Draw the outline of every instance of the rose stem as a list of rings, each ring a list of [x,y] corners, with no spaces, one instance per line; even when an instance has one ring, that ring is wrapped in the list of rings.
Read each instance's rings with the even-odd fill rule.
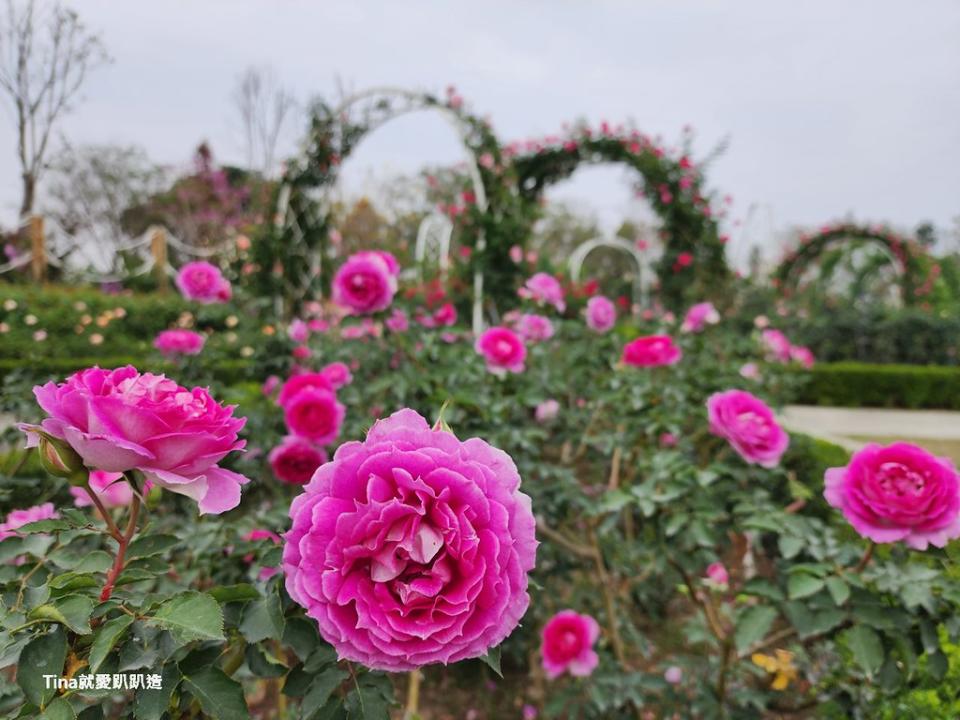
[[[870,561],[874,552],[876,546],[874,542],[870,542],[864,554],[856,567],[853,571],[858,573],[864,570],[864,569]]]
[[[101,602],[108,600],[111,596],[116,580],[123,568],[126,553],[131,539],[135,533],[140,509],[140,498],[135,492],[131,502],[129,520],[124,534],[117,540],[119,545],[113,565],[108,574],[106,583],[102,590],[100,597]]]
[[[420,671],[415,669],[409,673],[409,678],[406,707],[404,716],[404,720],[412,720],[418,717],[419,695],[421,676]]]
[[[88,484],[83,487],[89,496],[106,523],[110,534],[117,542],[121,542],[122,536],[119,529],[113,519],[111,515],[107,510],[96,492]]]

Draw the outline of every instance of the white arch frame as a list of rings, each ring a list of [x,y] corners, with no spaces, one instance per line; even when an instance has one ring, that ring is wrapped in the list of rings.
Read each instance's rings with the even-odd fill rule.
[[[579,283],[583,264],[590,253],[598,248],[605,247],[621,250],[628,254],[636,262],[636,272],[633,282],[633,304],[642,305],[645,300],[645,293],[642,282],[646,265],[644,256],[633,244],[621,238],[597,237],[583,242],[575,248],[568,261],[568,265],[571,278],[575,283]]]
[[[438,212],[434,212],[424,217],[419,226],[415,247],[414,257],[417,264],[416,271],[417,278],[422,282],[423,276],[423,265],[426,259],[429,244],[433,244],[436,248],[441,280],[446,280],[450,260],[449,254],[451,239],[454,228],[452,221],[445,215]]]
[[[339,133],[350,111],[359,108],[365,120],[366,135],[393,119],[410,113],[427,110],[436,112],[448,122],[457,134],[466,153],[466,165],[475,197],[475,204],[480,211],[485,213],[489,207],[477,159],[466,142],[471,129],[454,110],[432,99],[429,94],[391,86],[378,86],[356,93],[345,98],[331,113],[338,121],[334,126],[334,147],[342,146],[342,139]],[[475,334],[483,330],[483,300],[484,278],[479,269],[474,272],[472,324]],[[280,189],[275,223],[281,227],[288,227],[297,220],[290,216],[290,201],[291,187],[285,182]],[[319,274],[322,260],[319,253],[313,253],[314,257],[308,257],[312,276]],[[486,247],[485,233],[481,229],[477,239],[476,250],[482,253]],[[329,208],[328,188],[321,194],[320,201],[322,211],[327,212]],[[312,137],[308,139],[301,151],[302,156],[312,154]]]

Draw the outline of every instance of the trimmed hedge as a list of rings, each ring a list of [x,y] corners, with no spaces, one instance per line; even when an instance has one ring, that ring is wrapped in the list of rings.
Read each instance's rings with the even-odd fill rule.
[[[838,363],[818,363],[811,371],[804,371],[808,376],[808,382],[801,384],[796,401],[803,404],[848,407],[883,407],[913,409],[939,409],[960,410],[960,367],[948,366],[878,364],[842,362]]]
[[[121,367],[130,364],[142,369],[148,365],[152,372],[164,372],[176,378],[176,366],[171,363],[150,361],[149,364],[144,356],[112,356],[108,357],[54,357],[25,360],[6,358],[0,358],[0,387],[9,374],[18,371],[26,373],[32,378],[41,378],[50,377],[63,378],[79,370],[96,365],[105,368]],[[223,359],[206,368],[218,382],[230,384],[252,379],[252,363],[243,359]]]

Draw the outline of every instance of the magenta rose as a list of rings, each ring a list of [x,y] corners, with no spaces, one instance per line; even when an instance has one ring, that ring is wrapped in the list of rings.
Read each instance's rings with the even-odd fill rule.
[[[353,378],[349,367],[344,362],[333,362],[322,368],[320,373],[330,384],[334,390],[351,383]]]
[[[681,325],[681,331],[697,333],[702,331],[709,324],[717,324],[720,320],[720,316],[711,302],[703,302],[691,306],[687,312]]]
[[[16,530],[24,525],[42,520],[60,518],[52,503],[48,502],[43,504],[24,509],[10,511],[4,522],[0,524],[0,541],[17,536]]]
[[[511,457],[476,437],[463,442],[449,432],[433,428],[414,410],[405,409],[375,423],[363,442],[347,442],[339,447],[330,463],[323,465],[291,506],[292,529],[285,536],[283,565],[288,593],[318,622],[321,635],[336,648],[339,656],[381,670],[406,671],[433,663],[448,663],[483,655],[511,634],[528,607],[528,572],[534,567],[537,542],[529,497],[519,491],[520,479]]]
[[[88,468],[112,472],[141,471],[148,481],[197,501],[201,513],[217,514],[236,507],[240,500],[240,487],[249,479],[217,465],[230,452],[242,449],[246,442],[237,438],[247,419],[233,417],[234,406],[220,406],[204,388],[186,389],[163,375],[141,374],[132,366],[111,370],[94,367],[78,372],[59,385],[52,382],[33,388],[38,403],[50,416],[39,426],[20,426],[28,433],[28,445],[37,445],[39,430],[67,442],[78,454]]]
[[[337,401],[336,395],[331,391],[315,387],[300,390],[284,407],[284,419],[289,430],[294,434],[318,444],[323,445],[333,442],[338,437],[345,414],[345,407]]]
[[[299,485],[304,485],[309,481],[318,467],[327,461],[327,456],[325,452],[308,440],[294,436],[288,436],[276,447],[269,454],[268,459],[275,477],[285,483]]]
[[[761,334],[762,342],[766,349],[768,356],[780,362],[789,362],[791,359],[791,344],[787,337],[779,330],[771,329],[766,329]]]
[[[728,440],[739,455],[747,462],[769,468],[776,466],[789,445],[789,436],[778,424],[771,409],[760,399],[748,392],[740,390],[730,390],[714,394],[706,401],[711,432]]]
[[[544,272],[535,274],[527,280],[524,286],[518,290],[518,295],[523,298],[532,300],[538,303],[551,305],[559,312],[564,312],[566,307],[562,285],[556,278]]]
[[[104,507],[108,508],[128,506],[133,498],[133,490],[129,483],[123,479],[122,473],[116,473],[94,470],[89,473],[89,485]],[[71,486],[69,490],[74,499],[74,504],[78,507],[87,507],[94,504],[88,493],[81,487]],[[148,480],[143,487],[143,494],[149,493],[152,485]]]
[[[566,672],[578,677],[589,676],[598,665],[599,659],[593,647],[599,636],[600,631],[598,623],[589,615],[579,614],[572,610],[564,610],[553,616],[543,628],[541,649],[543,666],[549,678],[556,678]]]
[[[598,295],[590,298],[587,302],[586,309],[586,321],[589,328],[594,331],[600,333],[606,332],[612,328],[616,322],[617,313],[615,304],[606,297]]]
[[[621,361],[628,365],[639,367],[652,367],[672,365],[680,361],[682,357],[682,352],[679,347],[675,345],[673,339],[667,335],[652,335],[637,338],[624,346]]]
[[[206,261],[196,261],[185,264],[178,272],[175,283],[182,294],[185,298],[206,304],[225,302],[232,296],[232,289],[229,282],[223,276],[221,272],[217,267]]]
[[[487,329],[476,339],[475,350],[485,358],[488,370],[496,374],[503,374],[507,372],[518,373],[523,371],[527,351],[522,339],[518,335],[508,328],[499,326]]]
[[[811,350],[804,346],[790,346],[790,358],[794,361],[799,363],[807,369],[809,369],[813,367],[815,363],[815,358]]]
[[[368,314],[384,310],[390,306],[397,288],[397,278],[391,271],[389,263],[378,252],[362,252],[351,255],[338,270],[333,279],[332,298],[334,302],[354,314]]]
[[[320,389],[329,391],[333,391],[334,387],[327,375],[323,373],[303,372],[292,376],[283,384],[277,398],[277,404],[281,407],[286,407],[299,392],[306,389]]]
[[[922,448],[909,443],[898,442],[884,447],[871,443],[855,453],[846,467],[831,468],[826,471],[824,495],[830,505],[841,510],[847,520],[860,535],[877,543],[904,542],[913,549],[924,550],[931,544],[943,548],[948,541],[960,537],[960,479],[950,460],[934,456]]]
[[[531,342],[539,342],[548,340],[554,335],[554,328],[552,322],[546,316],[529,313],[525,313],[518,318],[516,326],[517,331],[524,341]]]
[[[205,343],[205,336],[189,330],[181,329],[164,330],[158,334],[154,342],[154,347],[160,351],[164,356],[171,357],[179,355],[198,355],[202,350]]]

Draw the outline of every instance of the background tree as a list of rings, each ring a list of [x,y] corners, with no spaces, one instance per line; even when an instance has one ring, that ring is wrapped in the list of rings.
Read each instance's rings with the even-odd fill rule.
[[[57,3],[47,4],[29,0],[22,4],[7,0],[4,13],[0,19],[0,87],[13,111],[17,132],[17,154],[22,176],[21,216],[31,213],[35,202],[37,183],[45,169],[45,162],[52,130],[62,116],[70,110],[90,70],[109,60],[100,38],[86,28],[75,12]]]
[[[233,98],[242,123],[246,150],[247,168],[260,171],[264,177],[271,177],[275,169],[277,149],[284,126],[290,114],[298,105],[291,93],[282,86],[276,74],[271,68],[250,66],[238,79]]]

